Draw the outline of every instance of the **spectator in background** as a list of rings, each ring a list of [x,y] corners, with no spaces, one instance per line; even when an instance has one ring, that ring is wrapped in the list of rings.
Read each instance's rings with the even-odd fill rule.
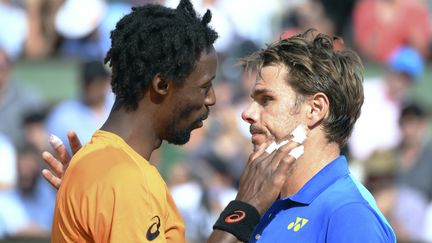
[[[359,0],[355,7],[353,16],[354,32],[354,40],[356,47],[362,55],[373,61],[384,63],[388,60],[393,51],[404,45],[411,45],[426,58],[430,41],[430,17],[425,1],[419,0]]]
[[[48,56],[55,51],[58,39],[58,35],[54,29],[54,24],[53,17],[63,0],[14,0],[0,0],[0,47],[3,47],[11,58],[16,59],[20,57],[31,58],[43,58]]]
[[[343,37],[345,45],[348,38],[353,33],[351,33],[352,21],[351,23],[353,9],[357,0],[346,0],[342,1],[338,0],[319,0],[321,3],[327,16],[329,21],[331,21],[331,25],[333,26],[335,35]]]
[[[205,12],[206,8],[212,11],[212,27],[218,30],[220,37],[216,40],[215,45],[215,50],[219,53],[226,53],[232,45],[236,42],[239,37],[237,33],[235,28],[235,24],[223,7],[223,1],[219,0],[192,0],[193,5],[194,5],[198,12]],[[174,8],[179,4],[179,0],[165,0],[165,6],[169,7]]]
[[[394,149],[374,152],[365,162],[366,174],[366,185],[373,193],[382,212],[390,221],[395,230],[398,239],[402,242],[430,242],[427,237],[424,230],[427,219],[425,212],[428,204],[432,203],[432,180],[430,176],[432,173],[432,163],[429,158],[432,158],[432,144],[430,134],[428,127],[428,117],[423,108],[418,103],[411,103],[402,109],[399,121],[401,134],[401,141],[398,147]]]
[[[395,152],[390,150],[376,152],[369,158],[365,162],[366,173],[365,180],[365,186],[370,190],[376,201],[378,207],[392,226],[399,242],[422,242],[425,213],[428,202],[426,197],[420,192],[414,188],[405,185],[397,184],[396,171],[397,161]]]
[[[24,208],[30,220],[40,228],[42,232],[47,233],[46,237],[48,237],[51,230],[51,226],[54,208],[56,193],[54,189],[44,180],[40,176],[41,167],[40,152],[38,149],[30,145],[19,149],[18,154],[17,168],[18,174],[17,189],[15,195],[19,200]]]
[[[112,106],[113,100],[109,93],[110,81],[110,74],[102,62],[96,61],[89,61],[81,64],[81,98],[65,101],[55,107],[47,119],[47,129],[50,134],[58,135],[63,141],[67,141],[66,135],[68,131],[73,130],[79,134],[83,142],[89,141],[94,132],[101,127],[101,126],[107,118]]]
[[[21,1],[26,12],[27,21],[28,25],[28,29],[24,47],[24,57],[32,59],[39,59],[51,56],[56,51],[59,40],[59,36],[54,27],[54,17],[60,6],[63,2],[63,0],[31,0],[29,1]]]
[[[235,33],[240,38],[236,39],[250,40],[260,47],[265,45],[265,44],[273,41],[275,34],[280,31],[274,24],[275,18],[276,20],[283,10],[284,12],[283,2],[289,2],[291,1],[268,0],[264,1],[260,0],[251,0],[247,1],[241,0],[217,0],[222,12],[226,13],[228,18],[233,25]]]
[[[10,140],[4,135],[0,131],[0,191],[5,190],[12,188],[15,184],[16,180],[16,153],[15,148]]]
[[[219,93],[218,101],[212,110],[213,115],[208,118],[208,125],[202,129],[203,135],[198,142],[188,144],[181,148],[186,149],[186,159],[195,168],[199,168],[222,173],[231,178],[231,183],[227,183],[232,187],[236,187],[245,166],[249,153],[252,149],[249,138],[249,136],[243,136],[239,130],[238,118],[241,114],[233,104],[234,92],[234,86],[230,83],[226,81],[219,81],[215,87],[215,93]],[[207,180],[211,176],[204,173],[196,173],[197,176],[203,180]],[[192,143],[195,139],[195,133],[191,140]],[[247,126],[243,120],[244,125]]]
[[[55,191],[41,178],[39,173],[41,169],[40,152],[35,148],[31,146],[26,146],[18,151],[17,170],[18,174],[16,187],[8,190],[4,190],[0,192],[0,239],[5,238],[49,238],[55,200]]]
[[[296,34],[303,32],[308,29],[311,28],[317,29],[319,31],[330,35],[334,35],[336,30],[334,24],[328,16],[325,8],[321,1],[311,1],[300,1],[295,4],[289,11],[285,12],[282,17],[281,24],[281,32],[282,30],[281,38],[283,39],[288,38]],[[280,36],[276,36],[278,40]]]
[[[62,42],[59,51],[62,56],[76,58],[80,60],[88,60],[93,59],[102,60],[105,53],[101,48],[100,44],[100,38],[98,28],[104,18],[106,11],[106,2],[103,0],[66,0],[59,8],[55,17],[55,28],[62,38]]]
[[[192,175],[191,170],[184,162],[177,162],[172,168],[170,172],[168,184],[171,194],[182,217],[186,225],[186,242],[191,243],[196,243],[203,242],[208,236],[206,231],[205,233],[206,226],[211,227],[211,225],[207,225],[207,220],[208,216],[204,206],[203,207],[204,194],[203,187],[199,181]]]
[[[22,146],[25,142],[24,134],[22,129],[21,122],[28,111],[36,111],[44,108],[44,102],[35,90],[20,85],[14,80],[10,76],[12,69],[13,60],[9,56],[6,51],[0,48],[0,131],[7,135],[13,142],[17,146]]]
[[[410,89],[415,83],[419,81],[424,69],[424,61],[422,57],[414,48],[408,47],[403,47],[394,52],[388,62],[387,70],[384,76],[371,79],[364,80],[364,89],[365,99],[360,116],[355,126],[348,145],[351,157],[356,160],[364,160],[376,150],[384,150],[393,148],[399,144],[400,140],[399,119],[402,106],[407,99]]]
[[[22,124],[25,137],[26,141],[30,144],[35,147],[40,151],[45,151],[50,150],[48,143],[48,133],[46,129],[46,123],[45,125],[46,117],[46,111],[37,111],[33,112],[30,112],[24,116]]]
[[[425,216],[425,220],[423,230],[424,234],[423,235],[425,242],[432,242],[432,230],[430,230],[432,227],[432,202],[430,202],[427,209],[426,208]]]
[[[114,28],[118,20],[131,11],[131,6],[130,1],[109,3],[105,0],[65,0],[59,9],[55,17],[55,28],[62,38],[62,40],[59,48],[59,52],[63,57],[76,58],[80,60],[102,60],[110,47],[110,33]]]
[[[425,109],[420,104],[412,103],[403,108],[399,122],[402,136],[402,141],[396,151],[398,162],[398,169],[397,180],[398,184],[405,187],[412,188],[420,194],[418,197],[423,197],[424,199],[419,198],[415,203],[419,204],[417,212],[411,207],[414,203],[406,203],[407,199],[399,204],[396,211],[396,216],[402,219],[400,223],[404,224],[407,237],[412,241],[430,242],[432,238],[430,238],[430,225],[432,219],[427,217],[426,203],[432,204],[432,146],[431,133],[429,127],[429,115]],[[410,219],[415,218],[416,212],[420,219],[420,223],[410,222]],[[405,197],[408,195],[400,195]]]
[[[13,238],[33,238],[40,237],[41,229],[31,222],[26,213],[24,209],[20,203],[16,198],[11,196],[11,191],[0,191],[0,240],[8,239]],[[42,232],[42,236],[46,236],[46,232]]]
[[[432,201],[432,144],[431,135],[429,127],[429,118],[424,109],[419,105],[414,103],[404,107],[401,113],[400,121],[400,127],[402,135],[402,141],[397,149],[398,167],[398,181],[400,184],[407,185],[416,189],[426,196],[429,201]]]
[[[232,177],[232,173],[227,166],[225,166],[221,161],[217,162],[218,158],[214,157],[209,159],[208,163],[212,164],[213,169],[211,174],[205,181],[205,201],[208,211],[208,215],[206,220],[208,225],[211,226],[207,230],[209,236],[211,232],[211,227],[218,218],[221,212],[222,212],[226,205],[228,205],[230,201],[235,199],[238,189],[237,191],[238,185],[234,186],[234,178]]]
[[[7,55],[11,59],[16,59],[21,55],[23,48],[25,42],[27,37],[27,33],[29,29],[26,12],[15,3],[12,1],[4,0],[0,0],[0,47]],[[5,55],[0,53],[0,62],[1,64],[2,55]]]

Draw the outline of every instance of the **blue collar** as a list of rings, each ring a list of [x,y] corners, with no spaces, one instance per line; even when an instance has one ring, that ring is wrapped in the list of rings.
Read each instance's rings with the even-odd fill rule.
[[[284,200],[290,200],[298,203],[305,204],[309,204],[319,195],[327,188],[337,180],[342,177],[350,173],[348,167],[346,158],[342,155],[337,158],[331,162],[322,169],[305,184],[297,193],[293,195],[283,199]]]

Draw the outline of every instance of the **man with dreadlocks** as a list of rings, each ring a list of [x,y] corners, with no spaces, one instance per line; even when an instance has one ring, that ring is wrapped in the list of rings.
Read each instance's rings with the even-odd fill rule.
[[[108,118],[102,127],[94,133],[90,141],[75,153],[62,180],[57,196],[52,233],[52,242],[185,242],[184,224],[165,183],[156,169],[148,161],[153,151],[161,146],[162,140],[179,145],[187,143],[193,130],[202,126],[216,100],[212,84],[217,69],[217,57],[213,46],[218,34],[208,26],[212,16],[208,10],[201,19],[197,14],[188,0],[182,0],[175,10],[157,5],[134,7],[131,12],[120,20],[111,34],[112,45],[104,61],[112,67],[112,89],[116,96],[115,102]],[[247,241],[260,216],[277,197],[289,163],[296,159],[285,155],[299,144],[289,143],[272,158],[263,158],[254,153],[249,161],[266,160],[279,164],[278,171],[269,170],[262,166],[243,176],[241,188],[237,197],[224,212],[225,226],[217,227],[208,242],[228,242]],[[44,171],[44,176],[63,175],[52,166],[53,172]]]

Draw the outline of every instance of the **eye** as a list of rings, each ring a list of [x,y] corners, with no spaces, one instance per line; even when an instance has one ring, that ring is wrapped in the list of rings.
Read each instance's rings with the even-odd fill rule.
[[[203,92],[204,90],[205,95],[209,95],[208,94],[212,86],[212,84],[208,85],[207,85],[203,87],[202,88]]]
[[[270,102],[270,101],[274,100],[270,97],[268,96],[263,96],[259,99],[259,103],[263,106],[267,106]]]

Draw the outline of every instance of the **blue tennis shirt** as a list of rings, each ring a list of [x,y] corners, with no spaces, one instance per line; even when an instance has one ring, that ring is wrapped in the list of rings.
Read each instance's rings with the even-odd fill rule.
[[[280,242],[355,242],[367,243],[382,242],[396,242],[396,237],[391,227],[377,207],[374,199],[368,190],[350,174],[345,156],[340,156],[319,172],[310,180],[295,194],[289,197],[275,201],[268,211],[264,214],[251,237],[250,242],[269,242],[273,243]]]

